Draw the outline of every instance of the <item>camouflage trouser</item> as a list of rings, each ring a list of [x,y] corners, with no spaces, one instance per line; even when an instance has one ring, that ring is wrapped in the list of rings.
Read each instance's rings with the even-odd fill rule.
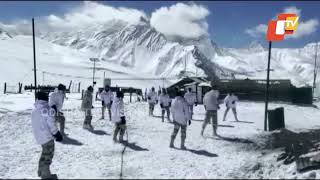
[[[103,106],[102,107],[102,119],[104,119],[104,117],[106,109],[108,109],[109,120],[111,120],[111,104],[107,104]]]
[[[42,145],[42,151],[41,156],[39,160],[38,175],[38,176],[42,178],[46,178],[50,177],[51,174],[50,169],[50,165],[51,165],[54,154],[54,146],[55,148],[54,140],[52,140]]]
[[[212,125],[214,133],[216,133],[217,127],[217,110],[207,110],[206,112],[205,119],[202,126],[202,130],[203,132],[205,128],[208,123],[210,123],[210,119],[212,119]]]
[[[224,114],[223,121],[225,121],[227,116],[228,111],[229,113],[230,108],[229,107],[227,107],[225,113]],[[236,108],[231,108],[232,109],[234,116],[236,120],[237,121],[238,121]]]
[[[126,124],[118,123],[116,123],[115,126],[115,128],[113,136],[113,140],[116,141],[117,141],[117,136],[120,131],[119,141],[123,141],[123,137],[125,133],[126,128]]]
[[[91,109],[86,109],[85,112],[85,117],[84,124],[88,124],[91,125],[92,115]]]
[[[167,113],[167,117],[170,122],[170,108],[168,105],[167,107],[163,107],[162,110],[162,122],[164,122],[164,115],[166,111]]]
[[[188,105],[190,114],[191,114],[191,118],[192,118],[193,112],[193,105]]]
[[[154,107],[155,107],[155,103],[149,103],[149,115],[153,115]]]
[[[186,125],[182,125],[178,123],[174,122],[174,128],[173,132],[171,136],[172,141],[174,141],[174,138],[175,140],[177,134],[178,134],[179,129],[181,128],[181,141],[185,142],[184,141],[186,138],[186,130],[187,126]]]
[[[64,134],[65,124],[65,118],[63,113],[59,112],[57,113],[56,113],[55,117],[55,121],[60,124],[60,131],[63,135]]]

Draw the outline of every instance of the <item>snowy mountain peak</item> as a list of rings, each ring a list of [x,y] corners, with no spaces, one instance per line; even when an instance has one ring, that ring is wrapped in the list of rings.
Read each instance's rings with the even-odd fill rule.
[[[265,48],[261,45],[262,44],[257,41],[254,41],[250,43],[248,47],[248,50],[252,52],[258,52],[265,51]]]
[[[202,53],[198,46],[195,46],[193,50],[192,49],[192,54],[195,60],[196,60],[196,64],[195,65],[203,70],[206,75],[212,80],[215,81],[221,78],[233,78],[234,74],[233,74],[234,72],[228,69],[224,68],[220,66],[214,62],[207,58],[207,56]]]
[[[320,42],[316,42],[318,43],[315,42],[314,43],[310,43],[304,46],[304,49],[311,51],[314,51],[315,53],[316,47],[318,49],[318,53],[320,53]]]
[[[300,55],[301,53],[304,54],[311,59],[314,59],[316,52],[319,58],[320,56],[320,42],[318,42],[318,44],[316,42],[310,43],[304,46],[303,48],[297,49]]]
[[[7,39],[11,39],[12,37],[9,33],[1,29],[0,30],[0,39],[3,40]]]
[[[144,17],[142,16],[141,15],[139,22],[144,22],[142,23],[150,24],[150,21]]]

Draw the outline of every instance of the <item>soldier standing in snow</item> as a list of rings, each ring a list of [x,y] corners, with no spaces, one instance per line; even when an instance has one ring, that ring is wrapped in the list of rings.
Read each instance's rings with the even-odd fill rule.
[[[182,92],[178,90],[176,94],[176,96],[173,102],[171,110],[172,110],[172,114],[173,118],[174,128],[173,132],[171,136],[170,146],[171,148],[174,147],[174,141],[179,130],[180,128],[181,130],[181,149],[186,149],[185,145],[186,133],[187,124],[189,123],[189,125],[191,124],[191,120],[190,113],[188,109],[188,105],[182,94]]]
[[[171,99],[167,93],[165,88],[163,88],[162,91],[162,93],[159,98],[161,110],[162,110],[162,122],[164,122],[164,116],[166,110],[167,113],[167,117],[169,122],[171,122],[170,119],[170,111],[171,103]]]
[[[108,85],[106,85],[105,88],[100,95],[102,102],[102,115],[101,119],[104,119],[104,116],[106,108],[108,109],[109,119],[111,122],[111,104],[112,106],[114,96],[113,93]]]
[[[156,88],[152,87],[150,92],[149,92],[147,96],[149,105],[149,115],[152,116],[153,116],[153,113],[155,105],[156,104],[158,103],[158,97],[156,91],[155,93],[155,89]]]
[[[49,103],[50,107],[52,107],[55,111],[55,119],[60,125],[60,131],[62,135],[65,135],[64,131],[65,127],[65,119],[64,115],[61,111],[63,106],[65,96],[65,92],[66,88],[63,84],[59,84],[57,89],[50,95]]]
[[[224,102],[226,106],[226,112],[225,110],[223,121],[227,120],[226,119],[227,114],[230,109],[231,108],[233,112],[234,116],[237,122],[238,120],[239,122],[237,115],[236,106],[236,102],[240,100],[238,98],[234,93],[230,93],[232,94],[229,94],[225,97]]]
[[[117,91],[116,96],[114,99],[114,101],[112,104],[111,110],[112,112],[112,122],[116,123],[115,124],[115,128],[113,136],[113,141],[116,142],[117,142],[117,136],[120,131],[119,141],[120,143],[123,142],[123,137],[125,133],[126,127],[126,119],[124,113],[124,104],[123,99],[124,95],[123,92],[119,91]]]
[[[212,85],[211,90],[205,94],[203,101],[204,102],[204,106],[206,111],[205,120],[204,120],[201,132],[202,137],[206,126],[210,121],[210,119],[212,119],[213,135],[216,136],[217,134],[217,110],[220,109],[219,104],[218,97],[219,99],[219,92],[217,89],[216,91],[217,87],[216,85]]]
[[[39,161],[38,172],[38,176],[44,179],[57,179],[57,174],[51,174],[50,169],[50,165],[51,165],[54,154],[55,145],[54,140],[58,141],[62,141],[63,138],[55,124],[55,120],[53,116],[49,113],[54,110],[49,107],[48,101],[48,94],[43,92],[37,92],[37,99],[34,110],[32,112],[32,126],[34,135],[37,142],[39,144],[42,146],[42,150],[41,155]]]
[[[186,93],[185,93],[184,97],[186,100],[188,104],[189,110],[191,114],[191,118],[192,120],[193,112],[193,105],[197,106],[197,99],[195,94],[193,93],[191,88],[188,88],[188,92]]]
[[[92,113],[91,111],[93,107],[92,105],[93,101],[93,87],[91,86],[89,86],[85,92],[83,98],[81,108],[81,110],[85,112],[85,118],[83,126],[84,129],[88,129],[92,130],[93,128],[91,124],[92,117]]]

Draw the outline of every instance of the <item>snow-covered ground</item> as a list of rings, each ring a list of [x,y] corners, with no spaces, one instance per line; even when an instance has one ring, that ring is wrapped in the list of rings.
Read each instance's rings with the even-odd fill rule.
[[[170,137],[173,127],[171,123],[162,123],[160,117],[160,107],[156,106],[155,113],[156,117],[148,117],[148,105],[144,102],[127,103],[125,108],[128,121],[128,129],[129,145],[126,149],[124,156],[123,173],[123,178],[263,178],[301,178],[308,177],[311,172],[300,174],[296,173],[294,163],[287,166],[275,161],[281,150],[271,150],[263,149],[264,139],[271,133],[263,132],[264,102],[240,102],[238,107],[239,119],[244,122],[234,122],[233,115],[230,113],[226,122],[221,121],[224,109],[222,105],[218,115],[220,125],[218,131],[222,138],[212,138],[212,127],[208,125],[203,138],[200,134],[204,110],[202,105],[196,106],[194,119],[188,128],[186,141],[187,151],[169,148]],[[57,173],[60,178],[119,178],[121,166],[121,153],[124,147],[120,144],[114,144],[112,140],[113,124],[106,120],[100,120],[100,102],[96,101],[94,105],[92,125],[96,128],[93,133],[82,129],[83,115],[78,109],[81,103],[80,94],[68,94],[68,99],[65,103],[64,109],[66,117],[66,132],[69,138],[63,143],[56,143],[55,154],[51,168],[53,173]],[[34,100],[33,93],[25,93],[20,95],[0,95],[0,178],[37,178],[37,164],[41,149],[35,142],[32,132],[30,114]],[[312,128],[319,129],[320,125],[319,121],[320,111],[315,108],[276,103],[271,103],[270,108],[284,106],[285,112],[286,128],[295,131],[306,131]],[[175,144],[178,148],[180,144],[180,134],[178,134]],[[315,170],[319,179],[320,172]]]

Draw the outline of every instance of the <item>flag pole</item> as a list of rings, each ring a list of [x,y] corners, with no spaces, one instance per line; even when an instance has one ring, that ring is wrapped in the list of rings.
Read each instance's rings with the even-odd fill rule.
[[[314,99],[314,93],[316,86],[317,71],[317,54],[318,46],[318,42],[316,42],[315,49],[315,53],[314,68],[314,73],[313,86],[312,91],[313,89],[312,93]]]
[[[35,94],[35,100],[37,99],[36,95],[37,91],[37,75],[36,71],[37,73],[36,64],[36,56],[35,41],[35,35],[34,22],[34,18],[32,18],[32,25],[33,41],[33,49],[34,65],[34,80],[35,92],[34,90]]]
[[[265,98],[265,109],[264,126],[264,130],[266,131],[269,129],[267,128],[268,122],[268,110],[269,94],[270,78],[270,67],[271,55],[272,41],[269,41],[269,47],[268,60],[267,77],[266,87]]]

